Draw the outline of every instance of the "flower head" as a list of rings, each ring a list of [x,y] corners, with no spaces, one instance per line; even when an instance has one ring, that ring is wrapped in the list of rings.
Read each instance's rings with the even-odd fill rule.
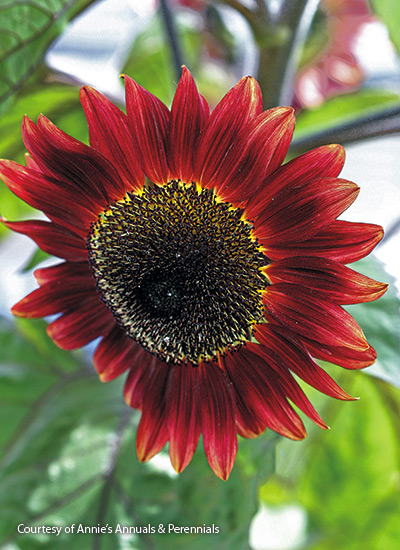
[[[344,266],[367,255],[382,237],[381,227],[335,219],[357,198],[358,186],[338,177],[344,161],[343,149],[337,145],[320,147],[282,165],[295,127],[292,108],[276,108],[263,112],[260,88],[252,77],[244,77],[211,112],[185,67],[170,109],[130,78],[126,76],[127,116],[99,92],[84,86],[81,101],[88,120],[90,147],[72,138],[41,115],[36,125],[26,117],[21,128],[28,153],[26,167],[4,159],[0,164],[2,179],[15,194],[47,215],[48,220],[4,222],[9,228],[32,237],[43,250],[64,260],[59,264],[34,271],[39,287],[13,307],[12,313],[29,318],[60,314],[47,328],[50,337],[63,349],[76,349],[101,336],[93,362],[104,383],[128,371],[124,393],[127,404],[142,411],[137,437],[137,450],[140,461],[150,459],[168,442],[172,465],[179,472],[189,464],[202,432],[205,450],[211,469],[224,480],[230,475],[237,448],[237,434],[253,438],[268,428],[292,439],[303,439],[307,432],[289,400],[321,427],[326,427],[292,374],[328,395],[340,399],[351,399],[313,359],[323,359],[354,370],[371,364],[377,356],[355,321],[340,305],[376,300],[387,287]]]

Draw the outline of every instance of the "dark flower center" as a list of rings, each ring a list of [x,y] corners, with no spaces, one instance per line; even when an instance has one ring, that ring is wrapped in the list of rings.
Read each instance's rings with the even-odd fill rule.
[[[99,216],[88,238],[89,259],[98,290],[119,324],[129,336],[164,361],[178,363],[214,360],[217,355],[242,344],[251,337],[251,327],[262,320],[263,310],[261,295],[268,283],[262,269],[268,262],[252,232],[252,225],[242,218],[243,211],[227,203],[220,202],[212,190],[202,189],[195,185],[173,181],[164,186],[146,185],[140,194],[128,193]]]

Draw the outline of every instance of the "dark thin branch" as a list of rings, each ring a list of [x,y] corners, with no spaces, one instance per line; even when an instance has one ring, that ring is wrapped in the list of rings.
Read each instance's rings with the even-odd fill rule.
[[[140,518],[134,508],[134,504],[130,495],[129,496],[116,478],[114,484],[115,490],[120,502],[122,505],[128,517],[132,518],[134,523],[137,525],[141,524]],[[150,536],[146,533],[138,533],[138,535],[142,540],[147,550],[154,550],[154,545],[152,540]]]
[[[263,452],[263,457],[266,457],[269,452],[274,453],[274,463],[276,467],[275,461],[276,443],[280,440],[280,436],[278,434],[274,434],[269,436],[271,437],[265,441]],[[264,481],[263,470],[263,465],[259,464],[256,474],[254,477],[253,492],[254,500],[257,504],[259,496],[259,487],[261,482]],[[271,472],[272,476],[274,472]]]
[[[168,40],[171,50],[175,69],[178,81],[180,77],[182,69],[183,62],[183,58],[182,53],[178,39],[175,22],[172,11],[169,4],[169,0],[160,0],[160,8],[164,23],[167,35]]]
[[[99,506],[96,521],[97,524],[103,525],[109,505],[114,483],[114,475],[120,450],[122,445],[124,432],[130,418],[130,410],[127,406],[122,413],[119,424],[112,442],[109,458],[103,475],[104,483],[99,499]],[[101,533],[95,533],[93,540],[92,550],[101,550],[102,535]]]
[[[400,132],[400,106],[382,111],[376,114],[362,117],[354,121],[341,124],[301,138],[293,139],[291,151],[297,154],[318,146],[330,143],[347,143],[384,135]]]
[[[265,481],[265,475],[263,475],[263,465],[264,464],[260,463],[254,476],[251,482],[251,488],[252,498],[255,510],[257,510],[259,505],[259,492],[260,484]],[[270,434],[270,438],[265,441],[262,454],[263,458],[267,459],[267,453],[274,453],[274,467],[276,461],[275,457],[276,449],[276,445],[281,437],[276,433],[272,432],[273,435]],[[251,519],[250,519],[247,526],[248,533],[250,529]],[[275,470],[270,472],[271,477]],[[246,550],[251,547],[247,546]]]
[[[397,220],[385,233],[385,242],[386,242],[398,233],[400,232],[400,220]]]
[[[0,463],[0,470],[7,467],[15,447],[17,447],[20,439],[29,429],[37,418],[41,410],[60,392],[70,383],[84,378],[88,378],[95,375],[84,369],[66,375],[54,384],[31,405],[23,418],[14,434],[4,447],[3,457]]]
[[[5,35],[9,36],[17,41],[21,40],[20,39],[20,37],[16,32],[9,29],[4,28],[0,27],[0,35],[6,36]],[[0,57],[4,58],[5,56],[3,55]]]
[[[40,512],[36,514],[29,518],[31,522],[37,522],[37,521],[47,517],[49,514],[53,514],[59,509],[67,505],[93,486],[101,480],[101,474],[95,474],[90,478],[82,483],[77,487],[68,493],[59,498],[54,501],[47,507]]]

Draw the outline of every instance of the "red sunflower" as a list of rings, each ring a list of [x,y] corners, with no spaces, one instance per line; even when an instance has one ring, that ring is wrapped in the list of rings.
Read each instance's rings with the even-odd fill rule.
[[[48,219],[5,223],[12,230],[29,235],[43,250],[65,261],[34,272],[40,287],[14,306],[13,313],[27,318],[61,314],[48,327],[48,334],[62,349],[76,349],[101,336],[93,361],[102,381],[109,381],[127,371],[125,402],[142,413],[137,435],[137,453],[142,462],[152,457],[169,441],[170,461],[179,473],[189,464],[202,432],[205,451],[212,470],[224,480],[230,475],[237,449],[237,434],[253,438],[268,428],[292,439],[303,439],[307,433],[291,402],[321,427],[326,427],[296,381],[294,374],[327,395],[340,399],[351,399],[312,358],[323,359],[354,370],[372,364],[376,356],[356,322],[340,305],[376,300],[387,287],[342,265],[365,257],[383,237],[381,226],[335,220],[357,198],[358,186],[338,177],[344,161],[343,149],[337,145],[323,146],[282,165],[295,127],[292,108],[276,108],[263,112],[260,88],[252,77],[243,77],[211,112],[185,67],[170,109],[130,78],[126,76],[127,116],[99,92],[84,86],[80,95],[89,126],[90,147],[72,138],[40,115],[37,125],[25,117],[21,131],[29,154],[26,167],[7,160],[0,161],[2,179],[17,196],[45,213]]]

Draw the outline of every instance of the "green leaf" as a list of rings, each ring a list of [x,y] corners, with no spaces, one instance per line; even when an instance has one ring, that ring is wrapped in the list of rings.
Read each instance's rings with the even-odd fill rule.
[[[400,533],[400,526],[398,519],[400,511],[398,463],[400,438],[398,418],[400,407],[400,391],[384,382],[367,376],[362,373],[342,370],[340,383],[354,394],[360,396],[360,401],[348,403],[335,401],[319,394],[315,390],[307,391],[323,418],[331,427],[331,431],[323,431],[311,426],[306,441],[297,443],[282,439],[277,448],[277,474],[262,487],[260,493],[262,500],[275,510],[284,504],[302,506],[307,515],[308,540],[304,547],[310,550],[357,550],[361,548],[397,550]]]
[[[375,257],[371,256],[351,266],[368,276],[389,284],[387,292],[378,300],[374,302],[354,305],[346,308],[353,317],[357,320],[364,332],[368,341],[377,351],[377,362],[365,371],[370,374],[381,378],[395,385],[400,388],[400,299],[396,292],[395,279],[385,271],[383,264]]]
[[[79,102],[79,88],[65,85],[46,84],[39,86],[25,88],[23,93],[19,94],[17,99],[4,115],[0,119],[0,158],[7,158],[23,164],[26,150],[21,139],[21,123],[25,114],[35,121],[40,113],[44,113],[54,123],[81,141],[86,141],[88,134],[87,126],[84,114]],[[1,209],[0,214],[12,220],[17,219],[26,214],[32,212],[32,208],[10,192],[4,184],[0,183],[0,199]],[[0,228],[0,235],[8,234],[8,230],[1,223]]]
[[[33,74],[40,64],[47,49],[56,36],[62,31],[68,21],[81,10],[90,4],[91,0],[37,0],[33,1],[25,0],[12,1],[8,0],[0,0],[0,102],[1,110],[5,109],[13,95],[19,90],[29,76]]]
[[[26,319],[18,323],[19,329],[17,331],[15,324],[0,317],[0,347],[1,351],[0,366],[0,392],[1,412],[4,416],[1,424],[2,428],[0,432],[0,456],[7,460],[6,454],[10,451],[12,455],[16,449],[20,447],[20,441],[16,431],[19,424],[22,430],[21,435],[28,429],[32,417],[27,415],[32,408],[38,395],[42,395],[48,391],[54,381],[62,376],[70,376],[77,370],[80,365],[75,356],[59,349],[50,341],[45,332],[46,324],[42,321],[31,323],[28,328]],[[9,451],[2,447],[3,442]]]
[[[398,52],[400,52],[400,3],[396,0],[370,0],[373,9],[376,14],[388,27],[390,37]]]
[[[21,132],[21,125],[24,115],[28,115],[32,120],[36,121],[40,113],[44,114],[66,132],[71,134],[78,139],[86,140],[88,133],[84,115],[79,102],[79,88],[71,86],[56,84],[42,84],[30,87],[20,94],[14,104],[0,119],[0,153],[3,158],[10,158],[18,162],[23,162],[26,150],[22,143]]]
[[[56,346],[52,340],[48,337],[46,332],[47,324],[43,319],[32,319],[16,318],[17,337],[21,336],[23,339],[18,349],[7,350],[6,358],[10,352],[10,357],[17,358],[21,357],[20,362],[24,360],[30,365],[40,365],[43,369],[46,365],[50,365],[58,371],[63,370],[69,371],[77,369],[80,365],[82,358],[80,352],[67,352]]]
[[[135,451],[135,440],[140,412],[130,410],[124,403],[122,396],[123,377],[103,385],[94,374],[93,366],[86,365],[83,354],[70,354],[57,349],[45,333],[46,322],[23,320],[16,331],[12,323],[5,321],[0,325],[0,409],[2,429],[0,433],[0,510],[0,548],[15,546],[22,550],[61,548],[67,550],[83,546],[105,550],[148,549],[183,549],[203,550],[205,546],[211,550],[247,547],[248,528],[257,506],[258,485],[265,481],[274,469],[274,448],[278,437],[270,431],[255,440],[240,440],[237,461],[228,482],[220,481],[209,468],[201,442],[190,465],[180,476],[173,472],[166,449],[145,465],[138,462]],[[176,528],[214,526],[219,528],[219,533],[138,533],[124,536],[114,531],[117,525],[132,527],[151,526],[174,524]],[[21,523],[27,525],[76,526],[74,534],[48,535],[19,534],[15,528]],[[111,526],[114,532],[105,534],[75,532],[80,523],[83,527]]]
[[[24,273],[32,271],[34,268],[44,261],[50,257],[51,256],[38,247],[37,246],[29,259],[25,265],[21,268],[21,272]]]
[[[316,133],[329,130],[330,128],[340,124],[349,123],[367,115],[377,115],[381,110],[400,105],[400,96],[394,92],[374,90],[363,90],[356,93],[342,95],[326,101],[321,106],[311,109],[307,109],[298,114],[295,133],[295,139],[300,139],[305,137],[311,133]]]
[[[24,319],[22,318],[10,321],[0,317],[0,349],[2,350],[0,360],[0,364],[4,365],[6,363],[11,364],[28,365],[32,367],[35,373],[42,371],[48,372],[56,375],[61,371],[67,371],[74,370],[80,365],[80,354],[63,351],[55,345],[45,332],[47,326],[46,322],[40,319]]]

